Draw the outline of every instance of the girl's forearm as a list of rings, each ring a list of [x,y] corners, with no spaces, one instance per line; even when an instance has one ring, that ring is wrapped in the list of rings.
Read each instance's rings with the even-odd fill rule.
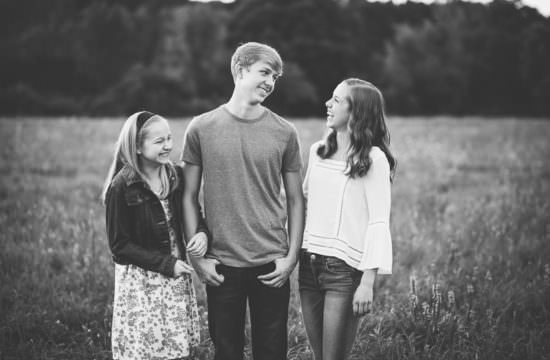
[[[375,279],[377,274],[377,269],[366,269],[363,273],[360,285],[372,287],[374,284]]]

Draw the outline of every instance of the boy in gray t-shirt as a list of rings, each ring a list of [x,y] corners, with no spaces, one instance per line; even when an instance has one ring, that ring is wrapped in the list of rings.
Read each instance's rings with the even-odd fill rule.
[[[208,314],[210,334],[216,349],[215,359],[243,359],[245,313],[247,300],[250,308],[253,353],[255,359],[286,359],[288,305],[290,288],[288,278],[296,264],[302,240],[304,208],[301,180],[302,165],[298,137],[294,126],[260,104],[273,92],[276,79],[282,72],[282,62],[276,50],[264,44],[247,43],[238,47],[233,56],[231,65],[235,86],[233,94],[228,103],[193,119],[187,130],[181,159],[185,162],[184,226],[187,239],[193,235],[198,224],[198,194],[202,180],[204,184],[204,207],[207,225],[211,234],[208,253],[204,258],[191,258],[198,275],[207,285]],[[286,206],[281,194],[281,185],[285,186]],[[288,212],[288,235],[286,228]]]

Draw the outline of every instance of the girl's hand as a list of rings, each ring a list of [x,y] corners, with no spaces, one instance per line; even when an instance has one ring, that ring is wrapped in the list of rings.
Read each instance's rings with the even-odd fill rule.
[[[373,286],[371,285],[361,283],[356,290],[354,294],[353,301],[353,311],[355,316],[362,316],[372,311],[373,293]]]
[[[200,257],[204,256],[207,250],[208,244],[208,238],[204,232],[199,232],[192,237],[187,245],[186,249],[189,254],[195,257]]]
[[[174,267],[174,277],[176,277],[176,278],[181,276],[185,273],[186,274],[191,274],[194,270],[191,266],[183,261],[178,259],[175,264]]]

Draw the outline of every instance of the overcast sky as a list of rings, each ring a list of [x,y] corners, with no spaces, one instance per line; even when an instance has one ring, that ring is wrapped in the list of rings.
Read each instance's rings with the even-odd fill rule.
[[[550,0],[522,0],[523,4],[537,9],[542,14],[546,16],[550,16]],[[473,2],[488,3],[493,0],[467,0]],[[415,0],[413,1],[428,3],[437,2],[432,0]],[[408,0],[393,0],[394,3],[404,3]],[[390,1],[388,0],[367,0],[370,1]]]
[[[533,8],[537,8],[540,13],[546,16],[550,16],[550,0],[522,0],[522,3]],[[408,0],[367,0],[373,2],[380,1],[384,2],[388,1],[392,1],[395,3],[403,3]],[[201,1],[205,2],[214,1],[228,2],[232,2],[234,0],[193,0],[196,1]],[[439,0],[412,0],[418,2],[431,3]],[[486,3],[493,1],[491,0],[469,0],[467,1]]]

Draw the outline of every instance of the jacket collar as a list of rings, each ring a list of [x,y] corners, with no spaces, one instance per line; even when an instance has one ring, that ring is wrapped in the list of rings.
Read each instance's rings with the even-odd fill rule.
[[[131,167],[125,164],[120,171],[120,175],[124,180],[128,187],[132,185],[137,183],[141,183],[144,187],[149,188],[149,186],[135,170]],[[175,190],[174,185],[176,178],[173,173],[170,177],[170,193]],[[182,181],[182,179],[179,180]]]
[[[129,186],[133,184],[141,182],[145,185],[145,182],[137,172],[131,167],[127,165],[124,165],[122,169],[120,171],[120,175],[124,180],[127,186]]]

